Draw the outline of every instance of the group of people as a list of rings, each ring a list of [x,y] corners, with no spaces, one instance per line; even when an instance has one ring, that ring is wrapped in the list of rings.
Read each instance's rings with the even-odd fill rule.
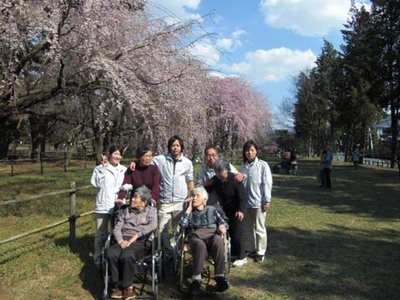
[[[193,262],[192,282],[188,290],[194,294],[200,289],[201,273],[206,258],[210,255],[214,259],[216,288],[219,292],[228,289],[229,285],[224,273],[225,254],[221,236],[228,231],[231,239],[231,254],[234,259],[233,266],[240,267],[247,263],[247,257],[253,257],[256,262],[263,262],[267,248],[266,214],[271,204],[272,176],[268,163],[257,157],[258,145],[251,139],[243,145],[243,161],[239,171],[226,160],[219,157],[217,148],[213,146],[207,147],[204,152],[205,163],[198,172],[195,185],[193,162],[184,156],[184,142],[180,137],[175,135],[168,140],[168,152],[153,157],[153,151],[148,147],[139,147],[136,154],[137,159],[127,168],[120,164],[122,158],[121,153],[116,147],[111,147],[107,156],[102,156],[102,163],[94,169],[91,182],[97,189],[95,210],[96,232],[94,250],[94,262],[98,265],[101,260],[101,249],[108,234],[108,228],[113,228],[113,235],[116,243],[108,249],[107,256],[111,271],[111,298],[133,299],[132,285],[134,278],[134,265],[136,260],[142,253],[143,243],[147,236],[158,227],[161,237],[161,246],[166,258],[174,254],[169,239],[169,222],[171,218],[173,226],[179,224],[187,233],[187,238],[192,250]],[[117,220],[113,220],[115,208],[122,204],[129,191],[132,191],[128,207],[118,216]]]

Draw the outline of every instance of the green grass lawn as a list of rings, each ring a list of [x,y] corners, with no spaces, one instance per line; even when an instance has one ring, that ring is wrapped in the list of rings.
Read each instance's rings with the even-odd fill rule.
[[[335,162],[332,174],[332,190],[321,189],[315,178],[318,171],[318,162],[314,160],[300,160],[298,176],[274,175],[273,202],[267,217],[268,231],[268,254],[264,263],[258,264],[251,261],[243,268],[231,269],[229,276],[231,288],[222,294],[203,293],[199,298],[216,299],[400,299],[400,178],[396,170],[363,166],[356,170],[348,163]],[[102,283],[92,263],[94,224],[92,217],[88,216],[77,220],[77,238],[75,246],[71,251],[68,245],[68,224],[6,244],[0,245],[0,299],[98,299],[101,295]],[[68,195],[5,207],[0,205],[0,240],[68,217]],[[4,175],[0,176],[1,201],[68,188],[68,181],[75,180],[78,186],[88,185],[93,164],[86,169],[80,168],[70,170],[66,173],[60,171],[41,175],[25,173],[11,177]],[[160,299],[185,299],[184,295],[178,291],[175,278],[169,272],[164,283],[160,285]],[[87,190],[77,194],[78,214],[93,209],[94,190]]]

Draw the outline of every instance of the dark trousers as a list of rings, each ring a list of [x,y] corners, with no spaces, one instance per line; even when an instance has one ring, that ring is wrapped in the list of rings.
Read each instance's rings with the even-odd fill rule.
[[[324,187],[331,188],[331,169],[327,168],[325,168],[320,171],[321,183],[321,187]]]
[[[215,229],[199,229],[195,231],[188,234],[188,240],[190,247],[192,255],[193,261],[193,275],[201,274],[206,260],[210,254],[215,264],[215,274],[223,274],[225,269],[224,243],[223,238],[221,235],[215,233]]]
[[[145,253],[144,244],[144,239],[137,241],[133,243],[127,248],[123,249],[116,243],[109,248],[107,252],[107,258],[110,268],[111,284],[115,286],[120,282],[121,288],[127,288],[132,285],[135,276],[136,270],[136,264],[137,259],[143,257]]]
[[[237,259],[242,259],[246,257],[245,248],[243,243],[244,241],[242,235],[243,222],[239,221],[235,216],[235,213],[227,213],[228,218],[229,231],[229,235],[231,239],[231,253],[232,255],[237,257]]]

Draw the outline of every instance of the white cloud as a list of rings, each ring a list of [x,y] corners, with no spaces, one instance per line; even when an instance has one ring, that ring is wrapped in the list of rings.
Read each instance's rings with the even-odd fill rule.
[[[212,45],[208,43],[204,43],[198,42],[191,46],[191,47],[190,51],[193,56],[209,65],[213,65],[217,64],[220,58],[220,55],[217,49]]]
[[[201,0],[152,0],[147,2],[145,7],[157,15],[164,16],[170,23],[180,21],[191,19],[199,19],[202,17],[195,12],[199,7]]]
[[[265,23],[269,26],[275,28],[282,28],[292,30],[300,35],[309,36],[326,36],[332,30],[340,30],[347,21],[350,4],[350,0],[261,0],[260,5],[260,9],[264,15]],[[363,1],[356,0],[358,5]]]
[[[301,71],[315,66],[316,55],[310,50],[303,51],[297,50],[293,50],[282,47],[269,50],[260,49],[255,51],[246,53],[244,61],[234,64],[228,68],[226,65],[227,71],[235,73],[243,76],[249,80],[257,84],[268,82],[275,82],[287,80],[291,76],[296,76]]]

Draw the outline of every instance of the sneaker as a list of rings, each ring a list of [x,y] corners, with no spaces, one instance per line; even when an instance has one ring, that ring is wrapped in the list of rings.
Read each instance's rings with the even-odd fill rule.
[[[189,287],[189,292],[192,296],[193,295],[197,294],[200,290],[201,284],[199,280],[193,280]]]
[[[229,290],[229,284],[225,277],[219,276],[215,278],[216,282],[216,286],[218,290],[218,291],[222,292],[227,290],[228,288]]]
[[[264,260],[264,255],[257,255],[254,257],[254,261],[257,262],[263,262]]]
[[[123,296],[123,292],[118,288],[113,288],[115,289],[112,289],[110,298],[111,297],[113,299],[121,299]]]
[[[133,289],[131,288],[127,288],[123,290],[123,296],[124,300],[128,300],[133,299],[135,298],[135,294],[133,293]]]
[[[233,266],[236,267],[241,267],[245,265],[246,263],[247,265],[247,259],[246,257],[242,259],[238,259],[233,262]]]

